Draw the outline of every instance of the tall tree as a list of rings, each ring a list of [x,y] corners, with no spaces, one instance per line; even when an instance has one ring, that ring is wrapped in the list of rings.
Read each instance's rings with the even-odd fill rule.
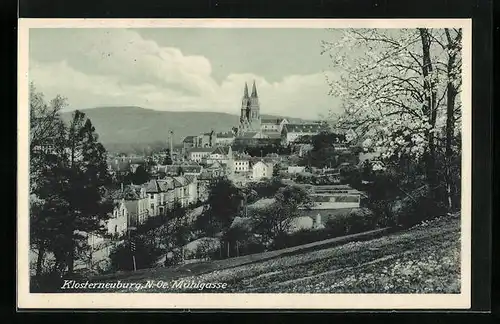
[[[110,178],[107,171],[106,152],[102,144],[98,142],[98,136],[90,120],[81,112],[77,110],[73,114],[73,118],[69,126],[67,138],[67,147],[65,159],[68,172],[68,181],[64,195],[68,202],[71,210],[68,216],[68,221],[65,225],[68,249],[67,262],[68,272],[72,273],[74,269],[75,254],[78,248],[84,246],[84,237],[80,233],[89,233],[102,230],[101,221],[107,219],[108,213],[112,211],[112,202],[104,199],[104,187],[110,183]]]
[[[252,216],[255,222],[257,231],[262,235],[265,241],[270,240],[275,240],[286,234],[290,230],[294,220],[299,214],[299,207],[309,207],[312,202],[310,197],[306,191],[300,187],[296,186],[288,186],[286,187],[280,188],[274,197],[275,201],[270,205],[260,211],[255,212]]]
[[[204,214],[198,218],[199,226],[208,230],[208,235],[214,234],[220,231],[224,231],[228,229],[236,216],[240,213],[244,197],[242,191],[238,188],[229,180],[222,178],[211,184],[207,202],[208,208]]]
[[[56,260],[55,269],[59,272],[72,272],[74,267],[75,253],[87,248],[82,232],[90,233],[101,230],[101,220],[107,219],[107,215],[112,209],[112,202],[104,200],[104,185],[108,184],[109,178],[104,147],[99,143],[93,126],[83,113],[76,111],[69,126],[65,125],[59,118],[59,112],[65,104],[64,98],[58,96],[48,104],[44,103],[43,94],[37,92],[32,84],[30,96],[30,151],[31,171],[36,175],[30,179],[32,190],[30,200],[30,243],[38,252],[36,272],[40,276],[46,253],[52,253]]]
[[[139,185],[143,184],[147,182],[151,179],[151,175],[149,171],[147,169],[147,165],[143,164],[137,167],[134,173],[131,174],[131,179],[133,183]]]
[[[447,64],[460,57],[459,36],[453,46],[454,50],[450,51],[443,44],[447,42],[446,31],[442,29],[419,29],[386,30],[382,29],[354,29],[344,30],[335,42],[324,42],[325,52],[329,54],[333,62],[333,68],[340,77],[330,77],[331,94],[342,99],[345,112],[338,120],[337,126],[352,130],[355,139],[369,139],[375,148],[383,153],[382,158],[400,165],[402,159],[409,161],[424,160],[426,168],[425,173],[432,196],[436,192],[440,192],[439,169],[443,166],[435,164],[439,149],[441,134],[446,118],[446,105],[454,113],[449,122],[456,118],[458,108],[454,101],[453,91],[448,94]],[[454,90],[458,93],[460,86],[458,70],[455,65],[453,77]],[[356,54],[352,54],[353,47],[357,49]]]
[[[461,66],[462,34],[462,30],[453,29],[453,30],[446,28],[445,31],[447,42],[443,47],[446,51],[448,61],[446,66],[447,80],[446,127],[446,142],[445,146],[446,170],[446,188],[448,209],[452,209],[454,205],[452,191],[454,171],[459,172],[459,170],[453,170],[454,162],[453,164],[454,150],[453,148],[455,139],[455,125],[460,118],[460,104],[456,105],[457,96],[460,92],[461,82]]]
[[[30,100],[30,130],[29,143],[30,165],[30,193],[35,189],[42,167],[46,164],[47,158],[51,155],[61,153],[59,150],[62,146],[61,140],[64,138],[64,124],[60,116],[61,111],[67,104],[66,99],[61,96],[57,96],[48,103],[44,99],[43,93],[38,92],[34,83],[30,83],[29,102]]]
[[[36,275],[39,279],[42,274],[45,257],[48,252],[56,253],[58,246],[62,244],[59,230],[66,216],[70,210],[68,203],[61,194],[64,191],[62,187],[66,180],[64,169],[56,155],[46,156],[45,163],[40,164],[38,184],[30,198],[30,245],[37,252],[36,271]],[[59,255],[55,255],[58,263],[64,258]]]

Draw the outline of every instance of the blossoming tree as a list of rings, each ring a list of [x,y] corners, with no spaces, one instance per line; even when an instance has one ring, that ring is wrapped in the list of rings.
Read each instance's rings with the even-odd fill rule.
[[[334,41],[323,41],[323,53],[331,57],[333,75],[328,76],[331,95],[342,99],[344,112],[336,118],[337,127],[349,130],[350,139],[363,141],[364,145],[369,144],[382,153],[383,159],[397,161],[402,157],[424,161],[426,178],[430,188],[446,187],[448,195],[448,204],[451,208],[451,181],[450,173],[453,156],[459,149],[459,144],[456,140],[460,124],[461,108],[460,94],[461,88],[461,45],[462,33],[461,29],[356,29],[332,30]],[[435,162],[442,153],[446,155],[443,172]],[[440,181],[440,173],[446,174],[444,186]]]

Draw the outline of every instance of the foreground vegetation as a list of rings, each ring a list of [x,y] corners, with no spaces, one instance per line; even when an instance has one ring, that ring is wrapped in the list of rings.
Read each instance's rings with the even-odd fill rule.
[[[405,232],[365,242],[354,242],[338,247],[308,253],[285,257],[260,263],[212,273],[191,279],[209,282],[228,282],[230,288],[228,292],[305,293],[317,292],[322,293],[441,293],[460,293],[460,238],[459,223],[457,219],[438,219],[424,225]]]
[[[144,282],[151,280],[170,282],[181,279],[187,282],[214,282],[227,283],[227,289],[210,291],[205,289],[201,292],[243,293],[460,293],[460,220],[456,215],[437,218],[431,221],[422,223],[410,229],[364,242],[356,241],[335,247],[280,256],[269,260],[236,266],[228,260],[228,264],[218,266],[218,270],[208,270],[211,263],[194,265],[176,273],[159,270],[127,275],[121,278],[121,282]],[[162,289],[154,288],[140,291],[164,293],[171,292],[197,292],[197,290]],[[118,292],[134,292],[126,289]]]

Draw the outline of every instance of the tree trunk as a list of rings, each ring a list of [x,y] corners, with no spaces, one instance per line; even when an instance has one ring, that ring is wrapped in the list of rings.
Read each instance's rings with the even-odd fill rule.
[[[44,257],[45,255],[45,248],[44,244],[39,244],[38,251],[36,267],[36,276],[39,277],[41,276],[43,269],[42,269]]]
[[[448,100],[447,107],[446,130],[446,147],[445,151],[446,161],[446,188],[447,196],[448,208],[451,212],[453,206],[452,201],[452,195],[451,191],[452,183],[452,159],[453,155],[452,144],[454,132],[454,112],[455,100],[456,92],[454,87],[449,81],[448,85],[448,89],[447,100]]]
[[[74,242],[72,239],[71,241],[68,253],[68,274],[73,274],[74,268]]]
[[[68,249],[67,260],[68,274],[72,275],[74,271],[75,251],[75,243],[74,230],[72,227],[70,232],[69,230],[68,239]]]
[[[431,128],[427,133],[428,149],[426,156],[426,170],[427,178],[430,188],[430,193],[431,197],[438,198],[435,193],[437,188],[436,156],[435,139],[434,131],[437,115],[436,99],[437,97],[435,81],[433,79],[433,67],[430,52],[430,47],[431,43],[428,29],[422,28],[419,29],[422,46],[422,71],[424,79],[424,90],[426,110]]]
[[[453,207],[452,189],[452,169],[451,171],[453,154],[452,143],[454,136],[454,128],[455,118],[454,114],[455,108],[455,100],[458,92],[453,82],[457,76],[454,73],[457,53],[453,51],[457,45],[453,43],[449,34],[449,30],[445,29],[448,40],[448,53],[447,76],[448,80],[447,87],[447,97],[446,120],[446,134],[445,155],[446,171],[445,169],[446,185],[446,189],[448,210],[451,211]],[[457,40],[460,41],[460,33],[457,37]]]

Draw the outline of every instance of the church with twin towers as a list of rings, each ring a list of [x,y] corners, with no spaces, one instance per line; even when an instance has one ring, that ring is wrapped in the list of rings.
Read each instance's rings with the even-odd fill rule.
[[[254,80],[252,87],[251,95],[249,95],[248,85],[245,81],[244,92],[241,105],[240,119],[239,132],[241,134],[248,132],[260,132],[261,126],[260,105],[256,85]]]
[[[249,138],[280,138],[282,129],[288,122],[285,118],[262,118],[260,108],[260,102],[255,81],[253,81],[251,92],[249,92],[248,85],[245,81],[241,104],[239,125],[238,130],[238,137]]]

